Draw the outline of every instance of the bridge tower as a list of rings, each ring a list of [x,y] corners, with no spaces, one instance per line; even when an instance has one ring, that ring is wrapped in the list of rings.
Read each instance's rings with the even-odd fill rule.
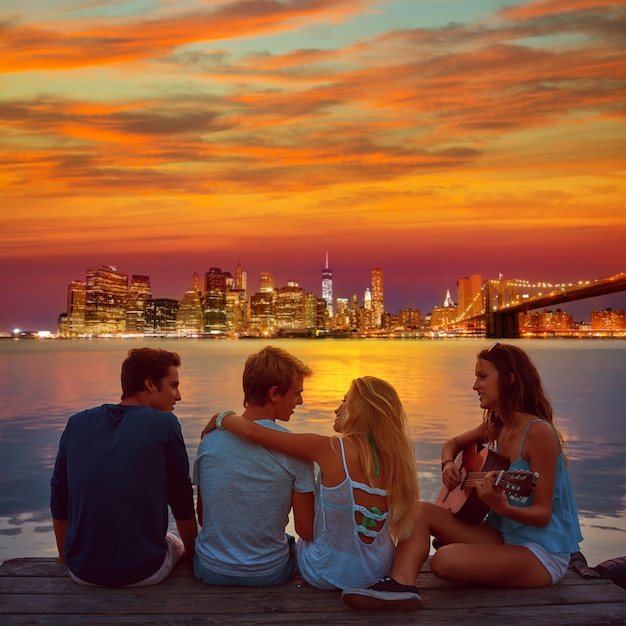
[[[487,338],[520,338],[519,323],[519,311],[510,312],[506,310],[493,310],[491,289],[493,288],[492,281],[485,281],[485,330]]]

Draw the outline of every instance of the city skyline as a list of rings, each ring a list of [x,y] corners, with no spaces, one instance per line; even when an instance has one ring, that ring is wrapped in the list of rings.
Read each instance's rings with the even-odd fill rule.
[[[100,265],[84,269],[85,277],[68,282],[65,294],[66,307],[57,313],[53,327],[34,329],[19,324],[8,328],[0,328],[0,333],[12,332],[17,329],[23,332],[48,331],[57,332],[60,316],[66,315],[70,318],[70,303],[74,298],[74,287],[89,285],[93,272],[110,270],[120,278],[126,276],[124,289],[128,292],[129,303],[139,294],[154,301],[170,300],[182,304],[192,290],[202,297],[213,276],[230,276],[233,287],[244,292],[246,301],[250,304],[252,296],[269,291],[278,292],[292,285],[301,289],[303,294],[312,294],[319,300],[329,304],[324,296],[325,287],[333,291],[333,278],[327,259],[325,267],[321,269],[318,289],[309,289],[294,278],[284,283],[277,282],[271,272],[264,271],[251,280],[245,267],[239,262],[235,268],[209,267],[206,272],[195,272],[179,290],[178,294],[168,296],[154,292],[151,277],[113,266]],[[361,293],[335,294],[333,306],[343,299],[349,307],[357,305],[361,308],[371,308],[374,328],[380,327],[381,320],[377,314],[397,315],[403,310],[417,310],[422,320],[436,309],[459,306],[466,284],[471,282],[476,292],[476,279],[479,285],[487,281],[508,283],[501,274],[496,277],[474,275],[458,277],[452,298],[451,288],[446,288],[442,299],[426,309],[402,305],[395,308],[389,305],[387,297],[383,295],[383,268],[371,268],[369,272],[370,282]],[[626,310],[626,291],[614,294],[564,303],[557,307],[536,309],[537,314],[541,311],[565,311],[573,315],[576,322],[589,322],[592,310],[598,311],[609,308]],[[538,292],[558,291],[558,284],[531,284],[523,279],[516,284],[527,284],[530,289],[520,289],[519,295],[525,292],[534,295]],[[565,281],[563,285],[575,286],[577,282]],[[125,303],[128,323],[128,309]]]
[[[626,54],[621,36],[626,18],[626,3],[606,0],[441,0],[289,0],[261,3],[245,0],[155,0],[95,3],[82,0],[9,4],[0,0],[5,45],[0,73],[0,328],[54,329],[57,315],[64,310],[67,284],[83,277],[84,268],[104,264],[151,277],[154,294],[180,300],[191,276],[215,266],[234,270],[240,261],[247,270],[249,283],[266,270],[283,286],[291,279],[320,296],[320,275],[328,252],[335,297],[361,296],[370,283],[370,268],[383,268],[386,306],[427,310],[439,305],[459,277],[475,274],[551,282],[593,280],[624,271],[626,130],[623,119]],[[624,295],[616,294],[599,305],[625,308]],[[599,308],[582,302],[572,308]]]

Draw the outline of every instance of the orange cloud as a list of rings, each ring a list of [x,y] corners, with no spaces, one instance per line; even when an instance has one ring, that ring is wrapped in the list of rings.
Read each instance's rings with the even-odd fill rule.
[[[0,47],[3,56],[2,73],[38,70],[63,70],[94,65],[115,64],[159,57],[178,47],[195,43],[281,33],[301,25],[304,20],[323,19],[335,22],[346,18],[369,3],[363,0],[294,0],[280,2],[276,0],[241,0],[237,2],[207,2],[207,8],[185,13],[173,13],[148,19],[126,18],[75,19],[66,21],[61,30],[54,21],[46,24],[24,26],[5,23],[0,32]]]
[[[4,95],[0,95],[0,188],[8,213],[0,217],[3,254],[36,255],[56,244],[80,252],[93,246],[80,221],[98,220],[97,238],[121,249],[141,231],[145,242],[166,241],[202,249],[209,234],[229,243],[242,222],[259,238],[270,236],[277,228],[295,238],[300,231],[320,238],[331,225],[352,242],[387,235],[407,245],[421,227],[439,233],[511,228],[519,233],[596,224],[608,229],[623,226],[623,111],[626,53],[615,35],[623,21],[623,9],[596,2],[536,2],[510,7],[474,23],[385,31],[321,48],[282,45],[280,51],[240,52],[233,39],[279,33],[298,36],[308,21],[347,20],[368,2],[212,2],[194,13],[182,13],[177,4],[166,5],[150,18],[111,18],[5,24],[3,36]],[[158,227],[169,219],[176,222],[165,235]]]
[[[582,14],[586,12],[592,12],[606,15],[620,10],[623,12],[624,7],[623,2],[617,2],[609,0],[535,0],[535,1],[504,8],[499,12],[502,16],[508,19],[515,20],[549,16],[573,14]]]

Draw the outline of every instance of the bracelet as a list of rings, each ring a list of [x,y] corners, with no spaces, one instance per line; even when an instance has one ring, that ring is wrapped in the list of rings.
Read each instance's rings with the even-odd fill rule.
[[[231,410],[226,410],[219,413],[216,419],[216,429],[223,430],[224,430],[222,423],[224,419],[227,415],[235,414],[235,412]]]
[[[443,471],[446,464],[450,462],[454,463],[454,460],[450,459],[447,460],[442,462],[441,465],[441,470]]]

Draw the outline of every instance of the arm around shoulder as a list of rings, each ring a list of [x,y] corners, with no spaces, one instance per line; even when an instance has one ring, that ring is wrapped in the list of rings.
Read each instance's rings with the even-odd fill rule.
[[[330,437],[313,433],[303,434],[298,434],[282,430],[261,426],[241,416],[230,414],[223,417],[221,424],[222,428],[245,440],[277,451],[292,457],[310,461],[318,461],[319,457],[330,451]]]

